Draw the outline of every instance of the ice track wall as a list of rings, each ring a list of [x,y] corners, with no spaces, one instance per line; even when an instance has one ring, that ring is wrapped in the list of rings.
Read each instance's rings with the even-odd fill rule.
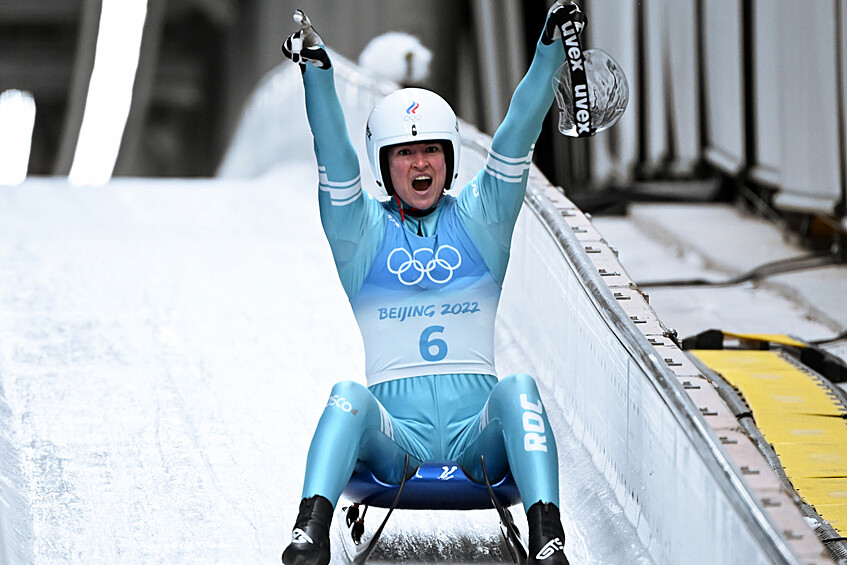
[[[584,244],[565,221],[561,212],[582,215],[559,197],[560,209],[549,200],[540,181],[532,186],[515,234],[512,259],[500,314],[538,369],[538,377],[553,391],[576,435],[580,437],[615,492],[617,499],[656,563],[791,563],[800,562],[739,477],[740,473],[726,457],[717,438],[689,396],[684,385],[649,340],[670,348],[664,330],[645,305],[644,315],[631,319],[618,302],[644,300],[639,293],[632,291],[615,296],[603,278],[621,276],[622,268],[609,260],[603,274],[588,258]],[[589,253],[611,253],[599,238],[589,246]],[[647,335],[635,327],[644,325]]]

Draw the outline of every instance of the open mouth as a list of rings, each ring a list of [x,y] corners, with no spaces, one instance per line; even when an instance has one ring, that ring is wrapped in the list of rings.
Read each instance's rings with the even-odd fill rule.
[[[415,178],[412,182],[412,186],[414,190],[422,192],[428,190],[432,184],[432,177],[425,175],[420,175]]]

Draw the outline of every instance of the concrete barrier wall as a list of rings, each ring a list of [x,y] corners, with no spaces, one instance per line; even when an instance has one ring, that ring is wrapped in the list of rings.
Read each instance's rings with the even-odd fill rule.
[[[839,119],[838,49],[839,27],[835,0],[826,0],[799,4],[790,0],[780,0],[774,4],[758,2],[761,11],[775,10],[781,15],[778,29],[760,29],[758,35],[777,37],[779,43],[777,52],[779,73],[778,88],[762,80],[758,100],[771,96],[780,99],[779,130],[782,151],[780,188],[775,198],[775,205],[782,209],[830,214],[843,196],[842,169],[847,158],[839,139],[844,133],[844,124]]]
[[[703,52],[704,80],[706,142],[705,157],[714,166],[732,175],[740,173],[744,164],[744,109],[743,66],[742,5],[739,0],[705,0],[701,25],[704,38]]]
[[[842,1],[797,2],[793,0],[647,0],[622,6],[614,0],[583,0],[590,14],[590,46],[608,50],[626,72],[633,92],[627,113],[616,128],[591,140],[591,181],[598,185],[627,182],[626,170],[634,170],[647,177],[661,178],[696,175],[701,160],[724,175],[737,177],[742,183],[749,179],[774,190],[773,206],[781,210],[834,215],[843,218],[847,186],[847,10]]]
[[[613,128],[589,140],[591,151],[591,181],[601,185],[606,184],[626,185],[633,180],[639,159],[639,146],[640,128],[638,106],[641,102],[639,93],[641,76],[638,71],[638,54],[636,48],[638,33],[638,5],[633,2],[621,2],[617,0],[592,0],[585,5],[589,13],[589,27],[590,41],[586,47],[600,48],[610,54],[627,76],[630,92],[629,108]]]
[[[752,82],[756,97],[754,122],[755,154],[752,158],[750,174],[753,179],[766,185],[778,187],[782,180],[783,149],[782,102],[781,89],[773,87],[781,83],[780,58],[781,35],[779,30],[784,11],[775,9],[767,1],[757,0],[754,4],[753,18],[755,57]]]

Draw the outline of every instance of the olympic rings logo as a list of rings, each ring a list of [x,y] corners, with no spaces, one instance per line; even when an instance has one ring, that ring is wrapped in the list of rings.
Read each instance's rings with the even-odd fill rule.
[[[397,275],[399,281],[406,286],[412,286],[421,282],[426,275],[433,283],[442,284],[449,282],[452,278],[454,271],[462,264],[462,256],[456,248],[446,244],[439,247],[435,252],[428,248],[421,248],[416,250],[411,254],[407,249],[400,247],[393,250],[388,256],[387,265],[389,272]]]

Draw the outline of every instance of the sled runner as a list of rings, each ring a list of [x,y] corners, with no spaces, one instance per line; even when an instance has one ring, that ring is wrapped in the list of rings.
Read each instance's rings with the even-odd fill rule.
[[[390,484],[380,481],[368,468],[356,469],[343,494],[347,499],[356,502],[341,510],[346,510],[346,523],[350,540],[355,545],[352,549],[345,538],[345,548],[354,565],[364,564],[376,544],[390,516],[394,509],[465,510],[496,508],[500,519],[501,530],[513,560],[519,565],[525,565],[527,558],[525,549],[508,507],[520,502],[520,495],[510,472],[497,482],[491,484],[482,456],[482,466],[486,484],[476,483],[468,477],[461,467],[451,462],[425,462],[415,471],[414,475],[398,484]],[[388,508],[388,512],[379,527],[369,541],[363,546],[364,518],[370,506],[381,508]],[[408,477],[409,458],[407,454],[403,476]]]

